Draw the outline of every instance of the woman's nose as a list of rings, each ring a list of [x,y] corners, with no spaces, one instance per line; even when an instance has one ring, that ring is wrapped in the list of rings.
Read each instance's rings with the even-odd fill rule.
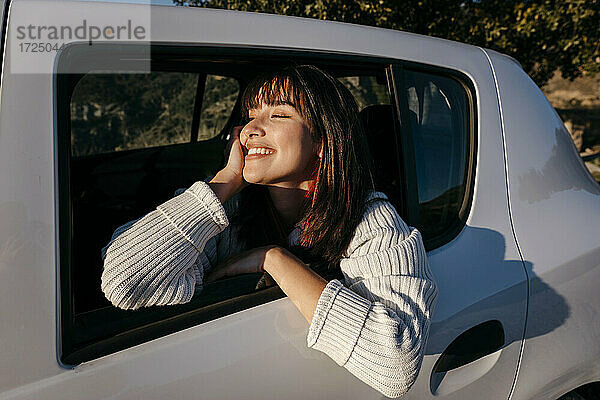
[[[250,137],[261,137],[265,135],[264,129],[260,125],[256,120],[252,120],[247,124],[243,127],[241,134],[241,141],[244,146]]]

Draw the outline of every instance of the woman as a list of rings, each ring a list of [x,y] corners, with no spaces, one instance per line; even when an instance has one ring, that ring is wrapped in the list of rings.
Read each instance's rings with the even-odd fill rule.
[[[263,271],[273,278],[310,324],[307,341],[309,347],[322,351],[363,381],[387,396],[397,397],[405,393],[414,382],[420,368],[437,291],[419,232],[406,225],[383,193],[373,191],[365,139],[358,118],[358,107],[351,93],[335,78],[313,66],[287,68],[258,78],[245,89],[242,108],[249,121],[244,126],[234,129],[227,165],[207,183],[200,181],[142,218],[118,228],[106,249],[102,288],[108,299],[117,307],[132,309],[146,306],[185,303],[207,282],[237,274]],[[301,254],[302,258],[323,260],[338,265],[344,276],[344,284],[338,280],[325,281],[293,253]]]

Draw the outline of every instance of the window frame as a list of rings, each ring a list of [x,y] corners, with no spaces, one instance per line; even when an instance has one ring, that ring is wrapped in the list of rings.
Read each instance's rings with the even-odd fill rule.
[[[401,158],[403,162],[402,168],[404,181],[406,207],[405,212],[407,224],[419,229],[421,225],[419,219],[419,210],[418,187],[413,139],[408,99],[408,94],[405,83],[405,71],[411,71],[419,73],[425,73],[453,80],[462,86],[467,99],[467,152],[464,178],[463,183],[465,190],[459,210],[457,220],[446,228],[442,233],[432,237],[423,238],[426,251],[434,250],[452,241],[464,228],[471,209],[475,179],[477,151],[478,117],[476,110],[477,99],[474,83],[467,75],[459,71],[448,68],[401,60],[396,60],[390,67],[391,86],[394,92],[395,102],[398,108],[396,112],[400,121]]]
[[[71,80],[75,77],[64,74],[55,74],[54,78],[55,154],[57,177],[57,230],[59,241],[57,285],[58,290],[57,307],[58,361],[64,366],[71,366],[122,350],[196,325],[284,297],[284,293],[277,286],[250,293],[227,298],[212,304],[200,305],[193,300],[189,303],[165,308],[147,308],[143,314],[130,314],[134,320],[139,315],[140,321],[136,326],[101,339],[89,339],[77,331],[71,275],[73,266],[71,260],[73,212],[71,196],[71,168],[70,97],[74,86]],[[387,71],[392,59],[348,54],[334,54],[326,52],[238,47],[232,46],[225,48],[211,46],[151,43],[151,53],[158,66],[163,62],[174,63],[173,59],[201,56],[237,58],[270,57],[276,62],[309,62],[342,68],[352,62],[354,71]],[[57,65],[61,71],[65,71],[65,63],[73,62],[73,51],[86,51],[105,52],[107,58],[100,58],[110,67],[110,59],[117,57],[114,52],[120,48],[127,57],[134,45],[96,44],[92,50],[85,44],[73,44],[63,49]],[[90,311],[86,317],[93,318],[131,312],[109,307]],[[242,275],[210,284],[218,290],[219,285],[229,285],[257,277]],[[339,271],[320,271],[326,279],[341,278]],[[395,98],[390,91],[390,101],[394,109]],[[397,171],[401,182],[404,176]],[[198,112],[198,107],[194,106],[194,115]]]
[[[191,126],[191,131],[190,144],[198,141],[199,132],[200,124],[200,117],[203,107],[203,100],[204,94],[206,87],[206,82],[208,75],[206,72],[200,72],[199,74],[194,102],[192,119]]]

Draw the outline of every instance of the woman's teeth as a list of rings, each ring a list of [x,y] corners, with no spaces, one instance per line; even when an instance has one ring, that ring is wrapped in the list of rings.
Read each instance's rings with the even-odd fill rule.
[[[257,147],[249,149],[247,155],[258,154],[270,154],[274,153],[274,151],[266,148],[258,148]]]

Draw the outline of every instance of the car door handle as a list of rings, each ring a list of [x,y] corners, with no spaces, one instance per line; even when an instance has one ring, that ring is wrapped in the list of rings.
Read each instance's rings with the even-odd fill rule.
[[[496,351],[503,346],[505,338],[503,326],[499,320],[491,320],[475,326],[462,333],[451,343],[441,355],[435,365],[433,371],[437,373],[444,372],[457,368]]]
[[[431,390],[434,395],[440,395],[447,394],[460,388],[482,376],[493,367],[499,358],[505,339],[504,328],[499,320],[490,320],[472,327],[457,337],[440,356],[433,368],[430,381]]]

